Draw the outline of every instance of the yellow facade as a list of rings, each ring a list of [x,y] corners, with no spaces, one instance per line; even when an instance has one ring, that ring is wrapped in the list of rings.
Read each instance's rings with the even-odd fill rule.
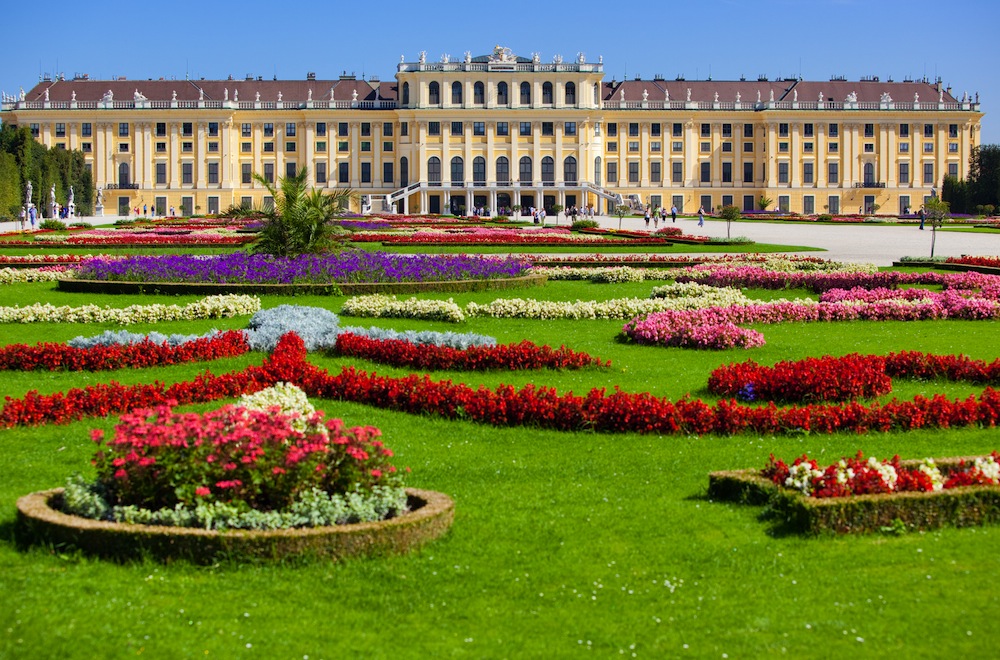
[[[899,213],[919,207],[948,174],[965,179],[972,149],[979,144],[981,114],[978,99],[953,97],[940,81],[757,80],[753,81],[605,80],[603,62],[541,62],[498,47],[489,55],[437,62],[400,62],[393,82],[343,76],[337,80],[202,80],[43,80],[29,92],[3,99],[3,122],[26,126],[47,146],[83,150],[97,186],[103,188],[105,215],[124,214],[138,206],[156,207],[158,213],[214,213],[233,205],[268,204],[266,189],[250,178],[254,171],[273,179],[307,167],[315,187],[350,187],[359,194],[359,210],[440,213],[533,206],[595,207],[599,213],[616,203],[676,206],[682,213],[729,204],[755,210],[762,195],[772,200],[769,207],[799,213]]]

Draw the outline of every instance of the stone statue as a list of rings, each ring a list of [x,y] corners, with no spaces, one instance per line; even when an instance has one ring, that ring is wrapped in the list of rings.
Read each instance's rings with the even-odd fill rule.
[[[227,102],[229,101],[229,95],[228,88],[224,88],[224,101]]]
[[[137,88],[136,88],[134,92],[134,101],[139,102],[146,101],[147,99],[143,94],[139,92]]]
[[[71,100],[72,102],[76,102],[76,93],[74,89],[71,94]]]
[[[756,101],[758,104],[761,103],[761,92],[758,88],[757,93],[757,97]]]
[[[20,89],[18,100],[24,102],[26,97],[22,86]]]
[[[715,92],[714,94],[713,101],[717,104],[719,100],[719,96],[718,92]]]
[[[175,102],[177,99],[177,95],[176,90],[173,90],[171,100]]]
[[[691,88],[687,88],[686,91],[686,102],[690,102],[691,100],[691,95],[692,91]]]
[[[818,101],[819,103],[823,103],[825,98],[825,96],[823,92],[821,90],[818,96]]]
[[[668,89],[665,89],[665,102],[670,102],[670,98],[669,91]]]
[[[464,60],[466,64],[471,63],[472,58],[471,53],[470,51],[465,51],[464,56]]]
[[[648,100],[648,91],[644,88],[642,95],[643,100],[644,102]]]
[[[282,92],[279,91],[277,95],[277,102],[282,102]]]
[[[537,64],[540,63],[540,55],[537,51],[532,54],[532,60],[533,64]]]
[[[103,187],[98,186],[96,193],[96,207],[103,207]]]
[[[914,104],[920,103],[919,102],[919,94],[920,93],[916,92],[914,94]]]
[[[356,102],[358,99],[358,93],[356,89],[352,91],[352,102]]]
[[[260,101],[260,93],[258,90],[255,95],[255,102],[259,103]]]
[[[621,89],[620,92],[620,99],[623,103],[625,100],[625,93],[624,89]]]
[[[234,89],[234,97],[233,101],[238,103],[239,99],[239,94],[238,89]]]
[[[44,92],[44,100],[47,104],[50,101],[49,90],[47,87]]]
[[[740,103],[741,101],[741,93],[738,91],[737,90],[736,97],[736,103]]]
[[[774,95],[774,90],[772,89],[770,90],[769,99],[769,103],[774,103],[775,100]]]
[[[418,56],[418,63],[423,64],[426,62],[426,51],[420,51],[419,55]]]
[[[102,102],[105,103],[109,103],[113,102],[113,94],[112,90],[108,89],[110,90],[106,91],[102,98]]]
[[[585,64],[586,61],[584,52],[579,52],[577,58],[577,63],[580,64]]]
[[[441,62],[446,64],[449,63],[450,59],[450,55],[448,54],[442,54],[441,58]]]
[[[400,62],[401,64],[405,63],[405,55],[401,54],[400,57]]]
[[[798,94],[797,90],[793,90],[793,102],[797,103],[798,101]]]
[[[55,206],[57,202],[56,201],[56,187],[53,183],[50,190],[50,206]]]
[[[33,188],[32,184],[29,179],[26,186],[26,199],[25,204],[28,205],[32,204]]]
[[[313,99],[313,93],[311,87],[308,91],[307,96],[307,101],[311,102]]]
[[[204,92],[203,88],[199,88],[199,101],[203,101],[204,99]]]
[[[74,205],[75,197],[73,186],[70,186],[68,196],[67,206],[72,209]]]
[[[943,88],[939,90],[939,103],[942,103],[943,101],[943,96],[944,92]]]
[[[851,103],[857,103],[857,96],[856,92],[853,91],[848,94],[846,98],[846,102]]]
[[[562,64],[563,60],[562,56],[560,55],[555,55],[553,59],[553,63],[558,64]]]

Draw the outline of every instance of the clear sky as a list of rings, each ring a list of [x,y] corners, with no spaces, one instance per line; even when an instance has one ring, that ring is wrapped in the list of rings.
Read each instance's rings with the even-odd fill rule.
[[[514,0],[483,2],[264,2],[260,0],[201,2],[178,0],[170,3],[114,0],[54,0],[38,5],[17,1],[4,10],[6,45],[0,64],[0,89],[9,94],[34,86],[42,73],[88,73],[93,78],[241,78],[248,75],[302,80],[311,71],[324,80],[345,72],[391,80],[401,55],[414,62],[422,50],[432,62],[447,54],[455,58],[487,54],[498,43],[525,57],[537,51],[544,63],[557,54],[572,60],[581,50],[591,62],[603,55],[606,77],[654,77],[727,80],[800,76],[810,80],[828,80],[831,76],[930,79],[940,76],[956,96],[979,93],[984,113],[982,143],[1000,145],[1000,41],[994,37],[1000,21],[1000,0],[643,0],[553,2]]]

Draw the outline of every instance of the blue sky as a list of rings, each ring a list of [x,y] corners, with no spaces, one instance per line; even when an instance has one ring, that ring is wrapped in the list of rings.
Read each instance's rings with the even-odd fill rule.
[[[320,78],[334,78],[344,71],[391,79],[401,55],[414,62],[422,49],[432,61],[443,55],[486,54],[498,43],[525,57],[537,51],[545,62],[558,54],[569,60],[582,50],[591,62],[603,55],[606,77],[685,76],[688,80],[799,76],[818,81],[841,75],[850,80],[876,75],[883,80],[940,76],[956,95],[979,92],[984,112],[982,143],[1000,145],[1000,41],[989,36],[1000,22],[1000,2],[993,0],[740,0],[577,2],[502,1],[481,3],[353,2],[282,4],[257,0],[206,2],[179,0],[171,3],[110,0],[52,0],[42,5],[18,2],[4,10],[8,46],[0,63],[0,88],[9,94],[36,84],[40,73],[87,73],[96,78],[217,78],[255,76],[301,79],[310,71]]]

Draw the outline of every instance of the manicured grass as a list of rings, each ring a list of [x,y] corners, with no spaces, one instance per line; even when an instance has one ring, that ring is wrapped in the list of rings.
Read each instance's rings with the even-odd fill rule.
[[[934,533],[810,539],[774,534],[758,508],[711,502],[705,496],[709,471],[764,465],[769,452],[788,459],[803,453],[830,458],[852,453],[910,458],[976,454],[1000,448],[995,428],[852,435],[658,437],[503,429],[325,401],[317,406],[349,423],[378,425],[402,464],[412,466],[411,485],[445,492],[456,499],[456,521],[448,536],[409,556],[366,559],[338,564],[288,562],[278,565],[117,564],[89,559],[67,549],[16,549],[11,538],[16,497],[59,484],[73,471],[90,472],[90,428],[112,429],[115,419],[87,420],[69,425],[0,430],[0,574],[0,657],[351,657],[561,657],[584,653],[643,657],[882,656],[932,657],[990,655],[1000,600],[992,584],[1000,567],[996,528],[946,529]],[[594,386],[711,399],[704,388],[711,368],[751,358],[765,364],[812,355],[916,350],[997,359],[997,323],[956,321],[761,325],[768,345],[748,351],[702,352],[634,346],[618,342],[619,321],[546,321],[474,319],[460,326],[413,320],[343,318],[343,324],[481,332],[508,341],[562,344],[614,361],[611,369],[573,372],[435,373],[431,377],[484,385],[537,383],[582,394]],[[3,373],[2,394],[18,397],[34,387],[47,392],[114,379],[124,383],[188,380],[207,366],[188,364],[152,370],[85,374]],[[55,291],[51,283],[0,286],[0,304],[138,304],[190,301],[193,297],[84,296]],[[646,295],[656,283],[600,285],[583,282],[554,282],[513,295],[553,300],[599,299]],[[0,324],[1,342],[63,341],[79,334],[97,334],[104,326]],[[894,395],[970,394],[973,386],[898,382]],[[161,332],[192,332],[245,326],[246,318],[157,324]],[[289,302],[338,310],[343,297],[264,297],[265,308]],[[262,360],[261,353],[207,364],[216,374]],[[311,362],[332,370],[352,361],[313,354]],[[456,302],[487,302],[499,293],[454,294]],[[357,367],[397,376],[407,372],[358,360]],[[806,296],[797,290],[777,297]]]
[[[596,245],[562,245],[558,246],[508,245],[484,246],[475,247],[474,252],[484,254],[569,254],[590,253],[613,254],[675,254],[698,253],[712,254],[721,253],[778,253],[812,251],[826,251],[822,248],[758,243],[729,245],[713,244],[688,244],[632,246]],[[354,246],[362,249],[383,251],[406,254],[427,253],[466,253],[473,250],[470,246],[434,245],[407,246],[376,243],[353,243]]]

